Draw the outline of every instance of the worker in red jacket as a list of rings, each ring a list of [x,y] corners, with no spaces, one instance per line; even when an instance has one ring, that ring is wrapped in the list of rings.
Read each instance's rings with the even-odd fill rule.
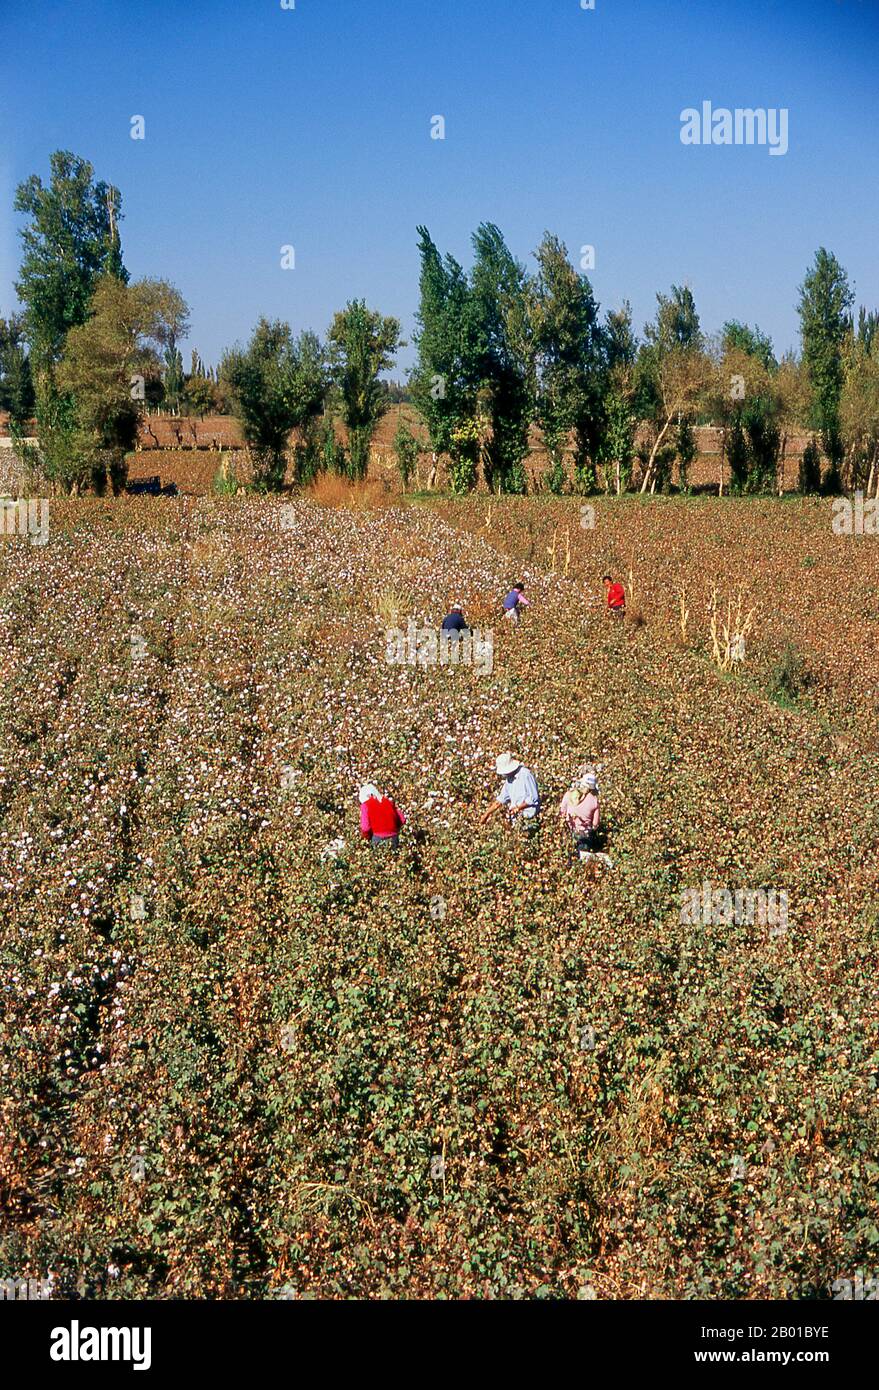
[[[360,831],[363,838],[370,842],[372,848],[389,848],[395,850],[399,847],[399,831],[405,824],[405,818],[396,806],[392,798],[385,796],[371,783],[360,787],[359,798],[361,808],[360,821]]]
[[[619,582],[614,582],[611,575],[605,575],[602,580],[605,585],[607,597],[607,607],[611,616],[618,619],[625,619],[626,607],[626,597],[623,585]]]

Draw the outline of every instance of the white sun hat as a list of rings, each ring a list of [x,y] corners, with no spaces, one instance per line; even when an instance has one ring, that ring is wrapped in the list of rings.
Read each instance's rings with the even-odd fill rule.
[[[521,762],[509,753],[504,753],[497,758],[496,763],[496,771],[498,776],[505,777],[512,775],[522,766]]]
[[[456,602],[451,605],[451,611],[456,611],[463,612],[463,606],[460,602]]]
[[[364,784],[359,791],[359,800],[361,805],[372,798],[381,800],[381,792],[372,784]]]

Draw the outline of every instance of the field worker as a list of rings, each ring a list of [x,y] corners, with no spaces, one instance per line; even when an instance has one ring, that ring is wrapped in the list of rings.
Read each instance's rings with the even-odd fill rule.
[[[597,778],[593,771],[577,778],[570,789],[565,793],[560,806],[560,818],[572,833],[574,849],[581,859],[594,850],[597,830],[600,824],[600,813]]]
[[[372,784],[365,784],[359,790],[361,836],[368,841],[373,849],[379,848],[396,850],[399,846],[399,831],[405,824],[405,818],[396,806],[392,798],[385,796]]]
[[[494,814],[506,810],[512,823],[523,829],[533,830],[537,827],[540,805],[537,782],[533,772],[512,755],[506,752],[496,760],[496,774],[503,782],[496,798],[486,810],[479,821],[483,826]]]
[[[611,616],[617,619],[625,618],[626,610],[626,597],[623,585],[619,581],[615,582],[609,574],[602,577],[605,585],[607,598],[607,607]]]
[[[469,627],[464,616],[463,607],[460,603],[454,603],[442,623],[442,631],[449,633],[449,640],[457,640],[461,635],[469,632]]]
[[[529,600],[525,596],[523,583],[516,583],[503,600],[504,617],[517,625],[520,621],[520,608],[530,606]]]

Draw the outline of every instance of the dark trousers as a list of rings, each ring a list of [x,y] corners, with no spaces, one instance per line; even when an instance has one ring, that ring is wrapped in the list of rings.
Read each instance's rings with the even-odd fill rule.
[[[596,843],[596,835],[594,830],[591,829],[582,833],[578,832],[574,832],[574,849],[578,854],[581,852],[593,851]]]
[[[398,834],[387,836],[378,836],[374,835],[371,837],[370,844],[372,849],[382,848],[396,850],[399,848],[399,838]]]

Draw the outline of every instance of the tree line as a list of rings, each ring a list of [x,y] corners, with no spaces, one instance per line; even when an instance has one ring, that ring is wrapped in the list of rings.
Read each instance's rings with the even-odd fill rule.
[[[533,271],[515,259],[498,227],[485,222],[474,233],[471,269],[438,249],[425,226],[417,229],[421,276],[414,342],[417,358],[405,388],[423,424],[420,434],[401,421],[393,444],[403,484],[408,487],[426,438],[434,461],[445,457],[451,490],[463,494],[483,482],[494,492],[522,494],[532,485],[525,465],[536,426],[549,460],[538,485],[551,493],[688,490],[697,424],[713,423],[722,429],[722,474],[731,492],[762,493],[777,489],[790,433],[806,429],[810,437],[799,468],[803,492],[879,489],[879,314],[861,308],[856,318],[849,277],[832,253],[820,247],[798,291],[801,351],[777,358],[769,337],[756,327],[731,319],[712,337],[703,332],[691,289],[673,284],[638,337],[629,304],[602,314],[586,272],[573,264],[562,241],[547,232],[534,254]],[[53,153],[48,184],[35,174],[17,188],[14,208],[25,217],[17,292],[22,310],[0,321],[0,408],[9,412],[18,450],[50,484],[69,491],[120,489],[145,410],[230,412],[241,422],[259,488],[283,487],[291,460],[296,481],[306,482],[324,469],[363,479],[378,421],[403,391],[385,380],[403,343],[399,322],[354,299],[335,315],[325,337],[262,317],[245,345],[228,350],[213,370],[194,351],[188,374],[178,345],[189,331],[189,309],[178,289],[161,279],[131,280],[121,255],[121,193],[95,177],[91,164],[67,151]],[[23,445],[24,427],[32,418],[36,444]]]

